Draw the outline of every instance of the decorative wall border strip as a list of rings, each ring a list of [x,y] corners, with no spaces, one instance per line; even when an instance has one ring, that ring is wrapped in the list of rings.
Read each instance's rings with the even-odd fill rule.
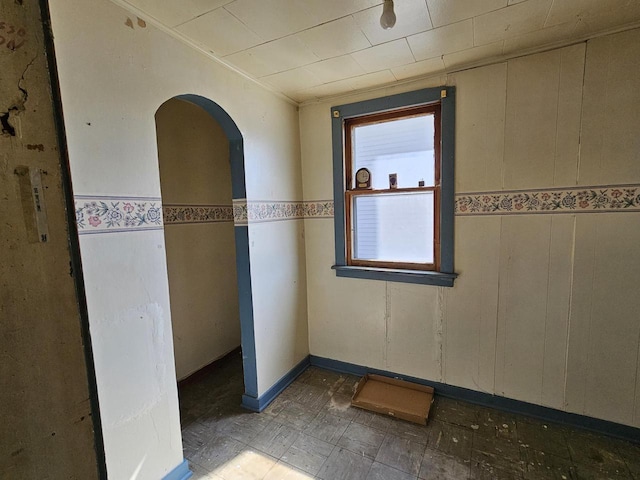
[[[160,230],[163,228],[161,199],[156,197],[136,197],[96,196],[76,195],[74,199],[76,220],[79,235],[103,233],[113,233],[133,231]]]
[[[165,225],[180,224],[190,224],[234,222],[233,205],[189,205],[165,204],[163,207],[163,220]]]
[[[318,200],[316,201],[310,201],[304,202],[304,218],[334,218],[334,204],[333,200]]]
[[[294,201],[248,201],[244,199],[234,199],[232,205],[161,205],[161,199],[156,197],[141,197],[91,196],[77,195],[75,199],[76,219],[80,236],[88,234],[161,229],[164,225],[199,223],[234,222],[235,226],[245,226],[251,223],[259,223],[305,219],[334,218],[334,200]],[[455,216],[598,213],[640,212],[640,184],[583,186],[578,187],[459,193],[455,195]]]
[[[302,201],[248,201],[245,199],[237,199],[233,201],[234,217],[234,221],[237,226],[246,225],[249,223],[260,223],[301,219],[310,218],[333,218],[334,212],[334,205],[332,200]]]
[[[244,226],[248,225],[248,217],[247,200],[243,198],[244,199],[233,199],[233,214],[234,224],[237,226]]]
[[[560,188],[505,191],[468,193],[457,194],[455,201],[455,215],[459,216],[480,215],[542,214],[606,213],[629,212],[640,212],[640,185],[617,185],[613,186],[584,186],[568,188]]]

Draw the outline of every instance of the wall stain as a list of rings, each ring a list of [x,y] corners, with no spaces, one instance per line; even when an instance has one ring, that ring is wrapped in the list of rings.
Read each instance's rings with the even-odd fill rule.
[[[134,26],[132,21],[128,16],[127,19],[124,24],[132,29],[134,29]]]
[[[3,112],[0,116],[0,122],[1,132],[3,135],[16,136],[16,132],[15,129],[9,122],[10,111],[6,111],[8,112]]]
[[[146,22],[142,19],[138,17],[137,18],[137,22],[138,26],[142,28],[146,28]]]
[[[44,145],[42,144],[27,144],[26,146],[28,150],[36,150],[42,152],[44,151]]]

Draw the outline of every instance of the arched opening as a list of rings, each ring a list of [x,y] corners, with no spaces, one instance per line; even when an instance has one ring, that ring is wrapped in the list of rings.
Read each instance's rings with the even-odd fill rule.
[[[234,200],[245,200],[243,143],[240,131],[225,111],[212,101],[195,95],[182,95],[168,100],[155,112],[163,208],[165,213],[165,237],[177,379],[182,380],[235,350],[241,344],[244,397],[257,398],[256,364],[247,226],[234,222],[233,207]]]

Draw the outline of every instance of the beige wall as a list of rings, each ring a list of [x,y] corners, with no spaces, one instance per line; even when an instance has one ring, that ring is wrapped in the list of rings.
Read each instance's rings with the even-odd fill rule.
[[[165,224],[165,237],[176,372],[178,379],[184,378],[229,352],[240,345],[240,328],[233,219],[229,218],[223,221],[200,223],[186,220],[182,223]],[[229,158],[229,143],[219,124],[204,110],[190,103],[174,99],[164,104],[156,114],[159,165],[163,205],[198,206],[232,206],[231,173]]]
[[[57,140],[41,15],[37,2],[1,2],[0,9],[4,38],[0,50],[0,116],[9,113],[7,121],[15,130],[13,135],[7,131],[0,134],[0,287],[0,479],[64,478],[69,479],[98,479],[98,471],[78,301],[70,268],[71,261],[61,167],[64,163]],[[46,214],[47,242],[41,242],[36,225],[35,209],[28,175],[16,175],[16,169],[42,170],[41,207]],[[10,40],[15,40],[15,50],[5,47]],[[20,38],[16,32],[23,28],[26,34]]]
[[[452,289],[336,277],[330,268],[334,261],[333,222],[329,219],[305,219],[310,341],[311,354],[442,382],[634,426],[640,426],[640,299],[637,293],[640,275],[640,213],[539,214],[455,216],[455,267],[460,275]],[[457,87],[456,130],[456,193],[640,183],[639,138],[640,122],[640,30],[633,30],[560,49],[415,83],[302,107],[300,111],[304,191],[306,200],[332,198],[330,106],[446,83]]]
[[[298,120],[297,108],[154,27],[151,21],[139,22],[132,14],[106,0],[52,0],[51,7],[75,195],[89,196],[136,197],[148,205],[161,197],[154,114],[166,100],[182,94],[196,94],[216,102],[234,120],[243,136],[247,197],[256,200],[301,200],[302,192]],[[182,457],[164,234],[163,229],[143,224],[142,228],[80,236],[106,453],[109,478],[159,479],[180,464]],[[235,227],[248,229],[256,352],[258,395],[265,392],[308,354],[305,263],[301,220]]]

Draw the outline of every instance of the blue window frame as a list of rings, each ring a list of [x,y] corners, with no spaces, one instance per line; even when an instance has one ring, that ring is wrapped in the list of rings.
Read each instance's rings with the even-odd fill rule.
[[[333,154],[334,184],[335,259],[334,268],[338,277],[347,277],[452,287],[455,279],[453,247],[454,239],[454,157],[455,135],[455,87],[437,87],[399,94],[355,103],[331,107]],[[439,207],[435,213],[438,217],[439,230],[435,241],[440,243],[438,269],[425,270],[376,266],[350,265],[350,252],[347,252],[347,228],[351,229],[352,225],[347,225],[345,198],[351,198],[347,191],[353,184],[353,178],[346,178],[345,172],[349,171],[353,175],[353,168],[345,166],[345,144],[349,144],[345,125],[360,117],[407,109],[426,105],[439,106],[440,152],[438,171],[440,182],[440,196]]]

